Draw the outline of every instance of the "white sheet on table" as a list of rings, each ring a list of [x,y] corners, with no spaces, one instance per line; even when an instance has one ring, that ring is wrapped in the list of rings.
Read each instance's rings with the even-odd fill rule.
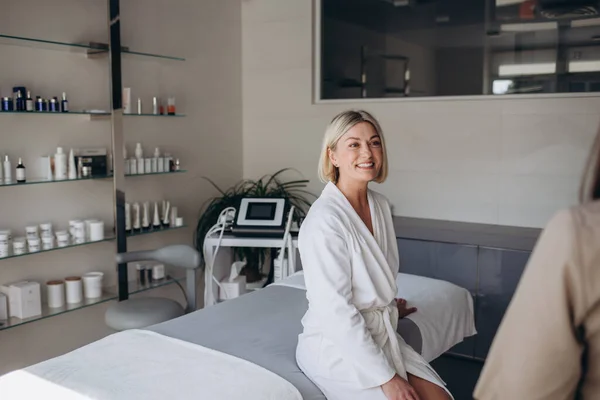
[[[422,338],[422,350],[421,354],[425,360],[429,362],[435,359],[455,345],[462,342],[465,338],[476,334],[474,315],[473,300],[469,292],[465,289],[446,281],[409,274],[399,273],[397,277],[398,297],[406,299],[409,307],[417,307],[418,311],[406,317],[414,322],[420,330]],[[300,271],[282,280],[273,284],[306,290],[303,273]]]
[[[245,360],[198,345],[171,338],[151,331],[131,330],[114,334],[62,356],[57,357],[25,369],[10,373],[0,378],[0,397],[4,400],[39,398],[73,400],[93,399],[122,400],[142,399],[147,400],[159,399],[264,400],[301,400],[302,396],[294,386],[279,376],[259,366]]]

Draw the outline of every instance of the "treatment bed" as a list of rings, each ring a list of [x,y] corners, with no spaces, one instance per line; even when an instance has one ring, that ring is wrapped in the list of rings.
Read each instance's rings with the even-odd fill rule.
[[[52,393],[67,399],[159,399],[167,397],[175,399],[234,399],[323,400],[326,396],[300,371],[294,359],[298,334],[302,331],[301,319],[307,308],[303,274],[299,272],[278,283],[245,295],[142,330],[120,332],[69,353],[0,377],[0,399],[53,398]],[[475,334],[472,298],[468,291],[448,282],[414,275],[398,274],[398,296],[407,299],[408,305],[417,307],[418,311],[399,321],[398,330],[402,337],[428,361],[433,360],[467,337]]]

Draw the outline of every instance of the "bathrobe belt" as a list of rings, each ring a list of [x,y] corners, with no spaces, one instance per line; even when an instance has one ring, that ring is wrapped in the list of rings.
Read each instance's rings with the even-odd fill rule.
[[[398,321],[399,315],[396,303],[393,301],[388,306],[368,308],[360,311],[375,342],[381,347],[389,362],[391,367],[402,377],[407,379],[407,374],[397,335],[392,321]]]

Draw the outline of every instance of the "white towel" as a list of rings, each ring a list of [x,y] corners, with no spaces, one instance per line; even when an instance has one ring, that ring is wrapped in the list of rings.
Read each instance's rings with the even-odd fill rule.
[[[71,352],[22,370],[12,372],[0,378],[0,396],[3,400],[30,399],[51,399],[74,400],[92,399],[121,400],[207,399],[216,400],[302,400],[302,396],[294,386],[279,376],[257,365],[242,359],[197,345],[144,330],[131,330],[115,334]]]

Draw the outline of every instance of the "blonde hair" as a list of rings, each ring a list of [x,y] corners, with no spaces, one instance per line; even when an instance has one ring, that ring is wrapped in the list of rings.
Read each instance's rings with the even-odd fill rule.
[[[346,132],[359,123],[364,122],[370,123],[374,128],[380,139],[383,153],[382,165],[378,175],[374,180],[378,183],[382,183],[386,180],[388,173],[388,165],[387,154],[383,132],[377,120],[369,113],[363,110],[348,110],[342,112],[334,117],[326,129],[322,144],[321,154],[320,156],[318,170],[319,179],[324,183],[330,182],[337,183],[339,176],[339,170],[332,164],[327,150],[335,151],[338,141]]]
[[[589,154],[581,184],[579,196],[581,203],[584,203],[595,200],[600,198],[600,129],[596,135],[596,137],[592,149]]]

